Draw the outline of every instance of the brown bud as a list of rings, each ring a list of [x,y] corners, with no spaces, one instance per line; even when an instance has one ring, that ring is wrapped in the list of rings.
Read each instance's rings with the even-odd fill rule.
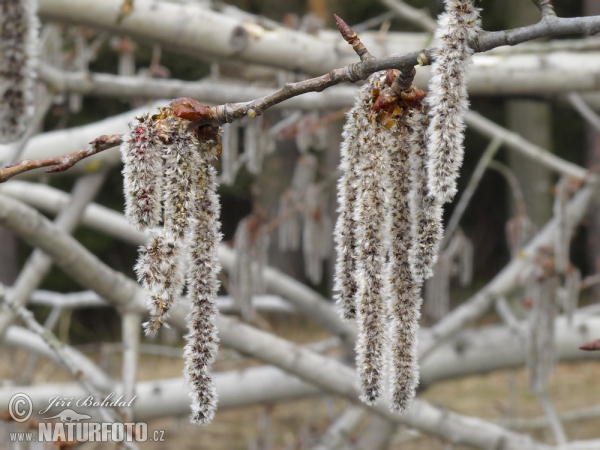
[[[196,122],[198,121],[207,122],[212,119],[211,108],[208,106],[200,104],[198,101],[188,97],[183,97],[174,100],[169,104],[175,116],[181,118]]]
[[[595,351],[600,350],[600,338],[595,340],[587,343],[582,346],[578,347],[582,350],[589,351]]]

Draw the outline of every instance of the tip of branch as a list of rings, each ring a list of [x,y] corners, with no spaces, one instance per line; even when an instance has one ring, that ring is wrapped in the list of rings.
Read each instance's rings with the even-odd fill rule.
[[[335,14],[334,15],[337,27],[345,41],[349,43],[353,48],[356,53],[362,61],[370,59],[374,59],[362,43],[356,33],[352,29],[345,21]]]
[[[582,346],[579,347],[579,349],[587,351],[596,351],[600,350],[600,339],[598,339],[587,343]]]

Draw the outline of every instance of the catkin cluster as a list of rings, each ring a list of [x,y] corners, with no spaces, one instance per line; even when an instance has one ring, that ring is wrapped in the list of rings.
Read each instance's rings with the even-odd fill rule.
[[[362,399],[370,405],[380,397],[386,364],[390,359],[391,371],[392,409],[404,411],[414,396],[418,380],[416,353],[421,281],[430,275],[441,236],[441,204],[429,195],[425,170],[427,117],[418,103],[411,107],[399,98],[381,108],[380,98],[392,95],[389,78],[376,73],[359,92],[355,105],[349,113],[343,135],[341,168],[343,172],[338,190],[339,214],[335,232],[337,251],[336,279],[337,299],[344,319],[356,318],[359,328],[357,343],[357,369],[363,392]]]
[[[339,215],[335,230],[337,257],[335,276],[338,303],[344,320],[356,318],[359,328],[356,348],[357,370],[362,389],[362,399],[370,405],[379,398],[387,355],[386,344],[390,354],[391,390],[391,406],[393,410],[405,410],[414,396],[418,382],[417,335],[420,312],[422,282],[432,276],[442,236],[442,205],[455,195],[458,170],[462,162],[463,118],[468,106],[466,91],[466,70],[473,52],[469,45],[480,29],[479,12],[471,0],[446,0],[446,11],[441,16],[435,37],[437,46],[429,95],[421,105],[423,95],[415,97],[416,88],[406,86],[411,77],[374,74],[359,92],[344,128],[340,167],[343,173],[338,186]]]
[[[131,131],[123,140],[121,151],[124,164],[124,189],[126,201],[126,216],[139,230],[151,228],[151,238],[147,245],[140,248],[140,255],[135,269],[139,280],[151,293],[149,301],[150,320],[143,325],[147,333],[155,333],[163,323],[170,309],[186,284],[192,308],[188,317],[189,331],[187,335],[185,376],[193,399],[191,421],[204,424],[212,420],[216,407],[217,395],[210,373],[210,368],[216,356],[218,343],[215,320],[217,311],[214,300],[219,288],[218,273],[220,269],[217,256],[218,244],[221,239],[219,216],[220,208],[216,190],[216,173],[210,162],[220,150],[220,130],[214,130],[210,133],[200,133],[192,127],[192,121],[175,116],[171,108],[163,108],[156,114],[137,118],[130,126]],[[164,225],[162,230],[154,228],[162,221]]]
[[[0,4],[0,144],[13,142],[22,137],[33,114],[35,68],[37,60],[39,22],[37,16],[37,4],[35,0],[4,0]]]

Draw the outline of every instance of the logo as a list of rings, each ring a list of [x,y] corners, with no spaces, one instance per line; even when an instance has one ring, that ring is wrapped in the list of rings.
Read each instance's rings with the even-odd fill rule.
[[[25,422],[31,417],[33,409],[33,404],[30,397],[23,393],[17,393],[11,397],[8,407],[9,413],[12,419],[16,422]]]
[[[62,423],[69,422],[78,422],[81,420],[86,420],[91,418],[91,416],[84,414],[80,414],[75,411],[71,409],[67,409],[54,416],[50,417],[42,418],[44,420],[56,419],[57,417]]]
[[[41,415],[46,413],[52,408],[66,408],[57,414],[47,417],[42,417],[39,423],[37,432],[9,432],[11,442],[129,442],[164,441],[164,430],[156,430],[149,434],[147,424],[142,422],[136,423],[104,422],[87,422],[92,416],[80,413],[70,408],[71,404],[82,407],[111,407],[130,406],[135,398],[128,402],[122,401],[122,396],[113,401],[115,394],[111,394],[101,400],[97,400],[94,395],[79,399],[59,397],[53,397],[49,399],[48,406],[37,412]],[[11,397],[8,407],[9,414],[14,421],[20,423],[25,422],[31,418],[33,411],[33,402],[27,394],[17,393]]]

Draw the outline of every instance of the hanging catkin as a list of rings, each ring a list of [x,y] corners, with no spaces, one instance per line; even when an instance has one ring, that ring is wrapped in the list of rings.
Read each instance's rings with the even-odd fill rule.
[[[432,194],[442,202],[449,202],[457,192],[456,181],[463,158],[464,116],[468,108],[467,90],[466,85],[468,68],[474,50],[469,47],[469,41],[475,38],[480,30],[479,9],[474,7],[474,0],[445,0],[445,12],[439,16],[437,29],[434,36],[436,49],[432,65],[428,99],[430,123],[428,130],[429,143],[428,141],[429,164],[428,169],[429,187]]]
[[[163,180],[164,230],[159,244],[156,237],[150,242],[150,246],[161,245],[163,254],[169,253],[170,259],[149,260],[149,266],[138,264],[138,277],[143,284],[150,278],[154,282],[144,286],[152,289],[152,295],[149,301],[150,319],[145,325],[146,333],[155,333],[162,324],[177,296],[181,294],[183,287],[183,254],[190,222],[193,212],[193,204],[198,186],[195,180],[197,175],[199,140],[194,133],[189,131],[189,121],[169,116],[158,120],[157,124],[164,142],[163,153],[165,164]]]
[[[410,196],[411,230],[412,244],[410,248],[409,259],[413,274],[416,280],[425,280],[433,276],[433,268],[437,260],[440,242],[443,236],[442,215],[443,217],[442,203],[434,196],[430,194],[428,185],[427,164],[428,160],[426,134],[430,120],[426,113],[415,108],[409,110],[407,114],[408,137],[410,145],[410,175],[412,187]]]
[[[356,315],[355,295],[357,290],[355,253],[356,249],[356,225],[353,215],[357,199],[357,184],[360,176],[354,171],[359,159],[359,146],[362,144],[358,136],[369,127],[370,92],[373,87],[367,83],[359,92],[353,108],[348,112],[342,135],[343,141],[340,148],[341,158],[340,168],[342,174],[338,184],[338,218],[335,226],[334,235],[337,257],[334,278],[334,289],[338,292],[335,296],[336,301],[340,308],[342,318],[348,320],[354,319]]]
[[[39,22],[37,16],[37,2],[33,0],[3,0],[0,5],[0,99],[0,145],[16,141],[22,137],[33,115],[34,105],[34,80],[37,62],[38,50],[38,32]]]
[[[356,279],[357,285],[356,302],[357,320],[359,331],[356,346],[356,362],[358,374],[362,389],[362,400],[368,404],[373,404],[380,396],[383,369],[385,365],[384,344],[387,319],[387,309],[384,297],[385,280],[384,276],[387,250],[386,215],[386,196],[383,176],[387,173],[386,160],[386,151],[390,144],[390,132],[380,133],[382,127],[376,121],[376,117],[369,117],[366,124],[358,123],[358,161],[354,168],[359,177],[357,181],[356,202],[353,209],[353,219],[355,230]],[[381,88],[379,74],[370,77],[367,85],[368,89],[359,92],[359,104],[370,110],[372,93]]]
[[[217,400],[217,393],[209,371],[215,359],[219,342],[215,324],[217,309],[214,300],[219,288],[218,274],[220,267],[218,260],[218,246],[221,239],[219,216],[220,209],[217,193],[216,172],[210,163],[221,151],[221,129],[207,125],[199,129],[194,128],[194,119],[210,117],[210,110],[192,99],[183,98],[173,101],[169,107],[161,108],[158,113],[138,119],[132,124],[130,134],[124,138],[123,152],[126,197],[128,201],[129,218],[139,227],[155,225],[160,215],[161,198],[158,192],[163,191],[164,219],[163,231],[153,230],[150,242],[141,248],[136,270],[140,282],[151,292],[149,306],[151,318],[144,326],[148,333],[154,332],[159,328],[176,298],[181,292],[186,277],[191,308],[188,318],[189,331],[186,336],[187,344],[185,350],[185,377],[192,399],[192,423],[208,424],[214,416]],[[189,260],[187,276],[183,274],[183,249],[189,249]],[[159,147],[164,166],[156,165]],[[138,193],[152,192],[152,201]]]
[[[157,130],[150,116],[146,114],[135,119],[130,125],[130,133],[124,135],[120,149],[124,167],[123,171],[125,202],[125,215],[131,224],[140,230],[157,226],[161,219],[162,182],[163,166],[161,151],[162,144],[159,139]]]
[[[188,319],[188,333],[185,338],[187,342],[184,354],[186,361],[184,374],[192,401],[191,422],[203,424],[210,423],[214,416],[217,404],[217,393],[210,371],[217,354],[219,342],[216,325],[217,308],[214,300],[219,290],[218,274],[221,268],[218,259],[218,246],[221,239],[219,216],[220,206],[217,194],[216,172],[209,161],[215,157],[219,136],[214,140],[201,141],[199,150],[196,154],[196,174],[193,181],[196,187],[192,201],[193,216],[190,235],[190,263],[188,271],[188,293],[192,306]]]
[[[419,323],[421,300],[420,283],[415,281],[409,260],[410,250],[414,244],[411,232],[410,197],[411,187],[411,166],[409,162],[411,147],[409,140],[409,130],[403,118],[388,132],[386,125],[379,125],[377,132],[380,139],[391,140],[386,144],[387,154],[387,184],[390,243],[389,259],[386,274],[388,284],[389,306],[391,325],[390,347],[391,353],[391,410],[405,410],[415,396],[419,378],[419,371],[417,359],[417,335]]]

